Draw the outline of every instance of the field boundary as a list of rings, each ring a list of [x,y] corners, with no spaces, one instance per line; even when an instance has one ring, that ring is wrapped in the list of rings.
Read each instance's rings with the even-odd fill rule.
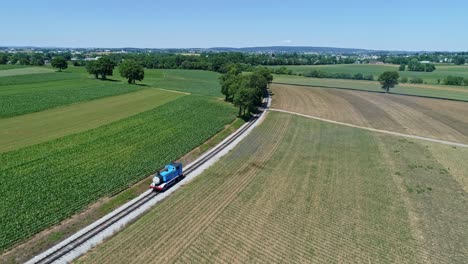
[[[360,126],[342,122],[332,120],[304,114],[299,113],[291,111],[284,110],[273,108],[268,109],[271,111],[279,112],[296,115],[317,120],[335,124],[366,130],[374,132],[382,133],[387,134],[409,138],[416,139],[433,142],[452,146],[468,148],[468,144],[461,143],[442,140],[424,137],[413,135],[396,132]]]
[[[330,86],[318,85],[292,84],[294,83],[273,82],[271,84],[287,85],[305,87],[311,87],[324,88],[333,89],[344,90],[359,91],[364,92],[375,93],[386,94],[384,91],[380,91],[364,90],[353,88],[347,88]],[[468,103],[468,100],[458,99],[439,97],[430,96],[418,95],[411,94],[397,93],[389,92],[388,94],[415,97],[431,99],[447,100],[450,101],[463,102]]]

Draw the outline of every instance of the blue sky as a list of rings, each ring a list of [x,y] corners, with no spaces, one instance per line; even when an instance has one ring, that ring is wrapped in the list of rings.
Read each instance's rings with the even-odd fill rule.
[[[401,0],[309,1],[278,1],[274,0],[264,1],[245,0],[227,1],[182,1],[178,0],[154,1],[143,0],[125,1],[118,0],[42,1],[33,0],[27,1],[18,0],[14,1],[3,1],[0,5],[0,46],[19,45],[77,47],[137,47],[160,48],[213,47],[225,46],[238,47],[288,45],[293,46],[323,46],[357,48],[399,50],[468,50],[468,1]]]

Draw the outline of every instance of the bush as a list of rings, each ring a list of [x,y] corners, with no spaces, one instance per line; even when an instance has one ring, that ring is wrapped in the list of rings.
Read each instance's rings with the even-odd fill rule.
[[[326,74],[323,72],[319,70],[312,70],[304,72],[304,76],[306,77],[317,78],[326,78]]]
[[[404,76],[406,77],[401,77],[400,82],[403,83],[407,83],[408,81],[408,77]]]
[[[292,75],[294,74],[292,70],[290,69],[285,68],[287,67],[281,66],[283,67],[272,69],[271,71],[272,73],[277,74]]]
[[[424,80],[421,78],[418,77],[414,78],[410,79],[410,80],[409,82],[413,84],[423,84]]]
[[[364,75],[364,80],[374,81],[372,80],[374,80],[374,76],[372,75],[366,75],[365,77]]]
[[[358,80],[363,80],[364,78],[363,74],[359,73],[355,74],[353,77],[353,79]]]
[[[373,75],[367,75],[365,76],[361,73],[357,73],[353,75],[349,73],[328,73],[318,70],[313,70],[307,71],[303,73],[303,76],[307,77],[316,78],[325,78],[340,79],[344,79],[365,80],[374,80],[374,79]]]
[[[453,85],[460,86],[464,84],[464,79],[463,77],[455,76],[447,76],[444,80],[444,84],[447,85]]]

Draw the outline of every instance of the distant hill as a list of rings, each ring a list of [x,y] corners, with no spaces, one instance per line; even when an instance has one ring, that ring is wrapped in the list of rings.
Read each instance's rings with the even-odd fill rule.
[[[221,47],[217,47],[206,49],[208,50],[218,52],[252,52],[257,53],[255,52],[266,53],[270,52],[277,53],[318,53],[320,54],[331,53],[335,54],[340,53],[375,53],[375,50],[371,50],[351,48],[322,47],[298,46],[270,46],[268,47],[247,47],[241,48]]]

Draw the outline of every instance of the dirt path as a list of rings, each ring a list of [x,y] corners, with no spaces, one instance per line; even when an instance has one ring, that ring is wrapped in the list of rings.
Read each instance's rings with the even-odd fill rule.
[[[459,143],[455,142],[448,141],[436,139],[423,137],[395,132],[391,131],[376,129],[368,127],[359,126],[355,125],[336,121],[322,118],[303,114],[279,109],[271,108],[270,111],[274,111],[292,114],[301,116],[313,119],[327,122],[346,126],[351,127],[358,128],[370,131],[388,134],[405,137],[408,138],[417,139],[434,142],[452,146],[463,147],[468,148],[468,144]]]
[[[368,127],[376,129],[440,140],[468,144],[468,103],[424,98],[410,97],[388,94],[379,94],[356,91],[349,91],[325,89],[316,87],[302,87],[287,85],[273,84],[272,89],[274,93],[273,108],[279,109],[363,127]]]

